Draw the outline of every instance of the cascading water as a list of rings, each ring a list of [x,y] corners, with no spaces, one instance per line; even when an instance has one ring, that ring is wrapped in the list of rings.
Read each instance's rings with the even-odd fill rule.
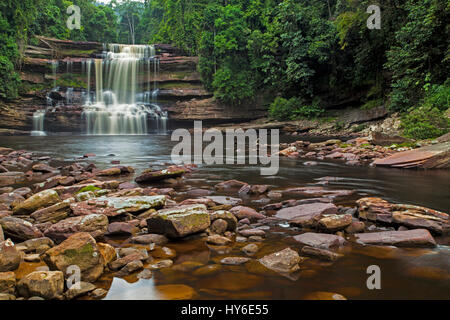
[[[157,122],[156,128],[159,132],[166,131],[167,113],[163,112],[157,104],[157,75],[159,68],[159,61],[155,57],[155,50],[153,46],[141,45],[124,45],[112,44],[102,58],[86,61],[86,67],[87,89],[83,115],[86,121],[87,133],[97,135],[147,134],[148,130],[147,124],[149,118]],[[91,92],[91,68],[94,64],[95,74],[95,97]],[[158,124],[163,121],[162,129]],[[152,71],[154,80],[152,84]]]
[[[45,110],[38,110],[33,113],[33,130],[31,133],[32,136],[45,136],[46,134],[44,130],[44,124],[45,114]]]

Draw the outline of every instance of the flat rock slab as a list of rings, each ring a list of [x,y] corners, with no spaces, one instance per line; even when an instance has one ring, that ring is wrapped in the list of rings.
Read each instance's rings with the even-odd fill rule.
[[[279,210],[275,216],[276,217],[281,219],[290,220],[308,221],[312,219],[317,218],[325,214],[337,214],[337,208],[334,204],[330,203],[322,203],[318,202],[316,203],[304,204],[292,207],[290,207]]]
[[[334,247],[338,247],[343,246],[346,242],[345,238],[335,235],[331,234],[311,233],[306,233],[302,234],[292,237],[297,241],[301,243],[301,244],[316,248],[327,249]]]
[[[450,141],[438,144],[424,147],[395,154],[383,159],[378,159],[373,162],[374,165],[401,168],[420,168],[427,169],[450,168]]]
[[[424,229],[414,229],[416,230],[400,231],[392,231],[369,233],[365,233],[355,234],[357,241],[364,244],[377,245],[391,245],[395,246],[418,247],[435,247],[436,243],[434,239],[428,230]]]

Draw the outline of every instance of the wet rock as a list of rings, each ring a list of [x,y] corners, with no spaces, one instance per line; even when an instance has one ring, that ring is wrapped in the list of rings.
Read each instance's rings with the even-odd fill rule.
[[[57,242],[63,241],[72,235],[81,232],[85,232],[89,233],[92,237],[97,238],[104,235],[107,231],[108,225],[108,219],[105,215],[97,214],[92,214],[84,216],[73,217],[62,220],[46,229],[44,233],[45,236],[48,237]]]
[[[228,225],[226,221],[222,219],[216,219],[218,220],[214,220],[210,228],[211,232],[215,233],[216,234],[224,234],[228,227]]]
[[[42,232],[31,223],[22,219],[8,216],[0,219],[0,224],[2,227],[5,234],[11,238],[23,241],[35,238],[39,238],[43,236]]]
[[[138,228],[134,225],[130,223],[124,222],[113,222],[115,223],[111,223],[108,225],[107,234],[105,234],[109,236],[124,235],[132,235],[139,231],[139,228]]]
[[[119,256],[121,257],[125,257],[125,256],[138,253],[141,254],[143,260],[144,259],[148,258],[148,255],[147,250],[143,249],[133,248],[134,247],[131,247],[127,248],[120,248],[119,251]]]
[[[308,227],[315,226],[321,218],[325,215],[331,215],[337,213],[337,208],[334,204],[330,203],[325,203],[318,202],[314,203],[310,203],[302,204],[297,206],[285,208],[278,211],[275,217],[282,219],[288,220],[294,225],[298,225],[302,227]]]
[[[97,176],[114,176],[121,175],[122,173],[121,169],[117,167],[112,167],[114,168],[110,168],[102,170],[96,173]]]
[[[230,206],[234,206],[238,205],[243,202],[242,201],[241,199],[237,198],[230,197],[226,196],[208,196],[206,198],[211,200],[217,204],[221,205]],[[217,208],[216,211],[218,210]]]
[[[75,233],[59,245],[54,247],[43,254],[42,257],[51,270],[58,270],[64,273],[65,277],[69,277],[71,274],[69,267],[75,265],[81,270],[81,280],[88,282],[94,282],[102,275],[104,268],[104,259],[93,237],[88,233]]]
[[[222,270],[222,266],[219,264],[211,264],[213,265],[209,265],[201,267],[195,270],[193,273],[194,276],[208,276],[216,274]]]
[[[358,208],[359,218],[371,221],[375,221],[392,222],[392,205],[388,202],[380,198],[370,197],[366,198],[362,198],[356,201]]]
[[[227,238],[216,234],[217,235],[212,235],[207,237],[206,242],[213,245],[217,245],[221,246],[230,244],[232,242],[231,240]]]
[[[300,187],[294,188],[287,189],[283,191],[283,195],[297,195],[313,197],[327,197],[332,198],[347,197],[355,194],[357,192],[353,190],[334,190],[326,189],[322,187]]]
[[[304,245],[310,246],[316,248],[328,249],[330,248],[343,246],[346,242],[344,238],[336,235],[329,234],[313,233],[309,232],[307,233],[301,234],[293,237],[296,241]]]
[[[111,217],[124,214],[126,213],[137,214],[150,209],[158,209],[163,207],[166,202],[166,196],[131,196],[129,197],[101,197],[81,202],[71,204],[71,207],[73,214],[79,216],[91,214],[103,214]]]
[[[169,268],[173,265],[173,261],[168,259],[167,260],[163,260],[153,263],[148,266],[149,269],[154,270],[158,270],[164,268]]]
[[[63,295],[64,285],[64,277],[62,271],[36,271],[27,275],[18,282],[17,288],[20,295],[26,298],[36,296],[46,299],[54,299],[58,298]]]
[[[218,219],[226,221],[227,225],[227,226],[226,230],[231,231],[235,231],[237,227],[238,222],[234,214],[228,211],[223,210],[219,210],[212,213],[210,213],[210,219],[212,223]]]
[[[301,261],[301,259],[297,252],[289,248],[284,249],[284,250],[267,255],[262,258],[258,260],[261,264],[267,268],[276,272],[289,274],[299,270],[300,268],[299,264]]]
[[[164,180],[172,178],[176,178],[180,177],[187,172],[186,171],[185,169],[181,167],[174,166],[163,170],[157,170],[155,171],[150,169],[148,170],[143,171],[143,173],[134,180],[138,183],[142,183],[155,182]]]
[[[152,271],[148,269],[143,269],[137,276],[138,279],[151,279],[153,275]]]
[[[68,217],[71,212],[70,205],[74,202],[74,198],[70,198],[68,199],[53,205],[36,211],[29,216],[34,219],[38,223],[44,223],[48,222],[55,223]]]
[[[251,256],[257,253],[259,249],[259,246],[255,244],[249,244],[247,245],[241,249],[241,251],[250,256]]]
[[[345,229],[347,227],[352,223],[352,215],[348,214],[345,214],[341,215],[333,215],[324,217],[319,220],[318,224],[321,229],[326,231],[329,232],[334,232]]]
[[[361,221],[353,221],[347,228],[346,226],[345,232],[351,234],[364,232],[365,228],[365,223]]]
[[[331,292],[327,292],[317,291],[318,292],[313,292],[303,297],[304,300],[347,300],[343,295],[336,293]]]
[[[186,285],[176,284],[172,284],[168,285],[161,285],[154,287],[157,293],[158,299],[165,300],[190,300],[194,298],[197,294],[193,288]]]
[[[411,229],[426,229],[436,234],[443,234],[443,229],[442,224],[443,220],[418,213],[414,212],[406,211],[399,211],[401,212],[394,211],[392,215],[393,221],[394,223],[403,225]]]
[[[204,231],[210,226],[210,218],[205,205],[188,205],[186,206],[180,206],[168,209],[161,210],[147,220],[147,227],[149,232],[152,233],[162,234],[171,238],[177,238]]]
[[[122,268],[131,262],[144,260],[148,258],[148,254],[143,252],[144,251],[140,251],[135,253],[127,255],[112,262],[108,265],[109,269],[116,271]]]
[[[144,234],[146,235],[141,235],[131,238],[131,242],[133,243],[142,244],[149,244],[153,243],[157,245],[164,245],[168,242],[168,238],[162,235],[156,234]]]
[[[163,259],[170,259],[176,257],[177,254],[176,251],[170,248],[166,247],[155,247],[153,251],[152,252],[152,256],[156,258]]]
[[[39,163],[32,166],[32,170],[36,172],[49,173],[51,173],[56,171],[58,170],[46,164],[42,163]]]
[[[235,180],[230,180],[226,181],[216,184],[215,187],[216,190],[221,191],[233,189],[239,189],[243,187],[245,185],[247,185],[247,183],[241,181]]]
[[[400,231],[390,231],[369,233],[365,233],[355,234],[357,241],[364,244],[379,245],[392,245],[396,246],[417,247],[435,247],[436,243],[434,239],[428,230],[424,229],[414,229],[416,230]]]
[[[305,255],[319,258],[320,259],[331,261],[335,261],[342,256],[338,254],[325,249],[316,248],[308,246],[304,246],[301,251],[302,254]]]
[[[90,283],[82,281],[81,281],[76,284],[72,285],[64,294],[64,296],[67,300],[71,300],[81,296],[84,296],[88,294],[96,289],[96,286]]]
[[[200,262],[196,261],[185,261],[181,263],[173,266],[172,269],[174,271],[186,273],[187,272],[191,272],[199,268],[204,266],[204,264]]]
[[[14,294],[15,292],[16,281],[16,277],[14,272],[10,271],[11,272],[0,272],[0,293],[9,294]]]
[[[220,260],[220,263],[226,265],[241,265],[246,263],[251,260],[250,258],[242,257],[227,257]]]
[[[230,209],[230,212],[236,216],[239,220],[247,218],[248,219],[252,222],[255,222],[262,219],[264,219],[267,217],[264,215],[259,213],[255,210],[249,207],[242,206],[238,206]]]
[[[97,243],[97,247],[101,255],[103,256],[104,266],[106,266],[112,262],[117,259],[117,254],[115,249],[111,245],[104,243]]]
[[[265,237],[265,231],[260,229],[244,229],[246,230],[241,230],[238,232],[241,236],[248,237],[254,236]]]
[[[264,240],[264,238],[260,236],[253,235],[249,237],[248,236],[248,241],[251,242],[263,242]]]
[[[90,293],[89,292],[89,297],[93,298],[94,299],[101,299],[107,295],[108,291],[104,289],[100,288],[98,288],[96,289]]]
[[[22,202],[13,207],[13,212],[15,215],[24,214],[28,214],[32,213],[37,210],[43,208],[59,203],[61,200],[57,192],[53,190],[44,190],[34,195]]]
[[[115,275],[119,277],[123,277],[131,274],[143,269],[143,264],[141,261],[137,260],[130,262],[126,265],[118,272],[117,271]]]

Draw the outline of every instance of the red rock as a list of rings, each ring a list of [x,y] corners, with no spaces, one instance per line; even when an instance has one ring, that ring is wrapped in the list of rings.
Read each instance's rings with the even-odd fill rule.
[[[109,236],[120,235],[131,235],[135,233],[139,230],[137,227],[132,224],[128,222],[113,222],[108,225],[107,234],[105,234]]]
[[[238,206],[230,209],[229,211],[235,215],[240,221],[240,219],[244,219],[246,218],[253,222],[257,221],[258,220],[266,218],[266,216],[259,213],[256,210],[249,207],[242,206]]]
[[[339,236],[330,234],[312,233],[306,233],[302,234],[292,237],[297,241],[301,243],[301,244],[317,248],[328,249],[334,247],[341,247],[346,243],[345,239]]]
[[[304,227],[311,226],[315,225],[322,216],[326,214],[337,214],[337,208],[334,204],[330,203],[312,203],[310,204],[304,204],[292,207],[285,208],[278,211],[275,217],[291,221],[294,224],[300,225]]]
[[[436,243],[434,239],[431,235],[428,230],[424,229],[414,229],[416,230],[400,231],[390,231],[369,233],[365,233],[355,234],[357,241],[364,244],[379,245],[392,245],[396,246],[419,247],[435,247]]]
[[[299,187],[297,188],[292,188],[284,190],[283,193],[289,195],[289,194],[307,196],[318,197],[322,197],[324,196],[333,198],[338,197],[343,197],[350,196],[356,193],[354,190],[335,190],[325,189],[322,187]]]
[[[43,236],[42,232],[31,223],[22,219],[8,216],[0,219],[0,224],[2,227],[5,234],[13,239],[17,239],[23,241],[35,238],[39,238]]]
[[[247,185],[247,183],[236,180],[229,180],[216,184],[215,187],[218,190],[237,189],[238,189],[244,186],[245,185]]]

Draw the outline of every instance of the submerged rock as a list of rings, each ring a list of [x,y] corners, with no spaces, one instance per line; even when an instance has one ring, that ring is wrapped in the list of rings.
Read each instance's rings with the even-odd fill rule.
[[[364,244],[379,245],[388,245],[412,247],[435,247],[436,243],[434,239],[428,230],[424,229],[414,229],[416,230],[400,231],[391,231],[368,233],[355,234],[357,241]]]
[[[102,275],[104,268],[104,259],[93,237],[87,233],[76,233],[60,244],[45,252],[42,257],[51,270],[58,270],[64,273],[65,277],[69,277],[73,271],[70,272],[69,267],[72,266],[77,266],[81,272],[81,280],[88,282],[94,282]]]
[[[205,205],[187,205],[185,206],[180,206],[169,209],[160,210],[154,215],[147,219],[147,227],[149,233],[163,234],[164,235],[173,238],[177,238],[204,231],[210,226],[210,218]]]
[[[301,251],[302,254],[309,256],[311,256],[330,261],[334,261],[338,259],[341,255],[335,253],[325,249],[316,248],[308,246],[304,246]]]

